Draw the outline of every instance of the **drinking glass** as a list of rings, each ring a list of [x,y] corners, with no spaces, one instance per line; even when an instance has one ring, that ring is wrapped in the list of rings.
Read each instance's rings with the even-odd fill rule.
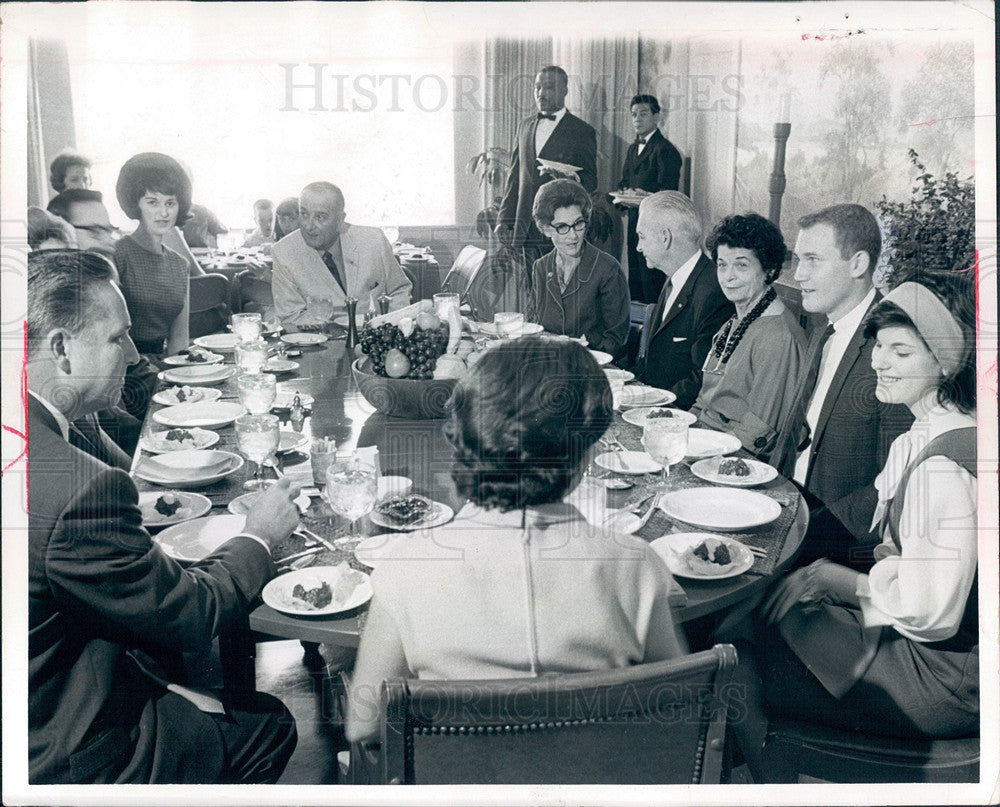
[[[255,340],[261,335],[262,319],[261,313],[238,313],[232,315],[231,323],[233,332],[239,341],[246,342],[250,342]]]
[[[333,317],[334,309],[334,304],[332,299],[324,297],[314,296],[309,296],[307,299],[307,312],[310,318],[314,320],[316,326],[323,327],[327,325]]]
[[[349,537],[335,540],[334,544],[339,547],[353,546],[366,536],[359,533],[359,523],[363,517],[372,511],[377,497],[377,474],[374,466],[362,462],[355,456],[335,460],[326,470],[326,484],[323,495],[333,511],[349,519],[350,523]]]
[[[280,438],[278,417],[268,414],[245,414],[236,419],[235,426],[239,449],[247,458],[255,463],[253,478],[245,482],[243,487],[248,490],[262,490],[271,483],[260,478],[263,464],[277,449]]]
[[[447,318],[449,309],[453,308],[458,309],[460,305],[460,295],[456,293],[438,293],[433,295],[433,302],[436,315],[443,320]]]
[[[682,460],[687,452],[689,423],[679,418],[647,418],[643,429],[642,444],[647,453],[657,462],[661,464],[660,486],[666,490],[670,466]]]
[[[235,356],[237,368],[243,373],[254,374],[260,374],[267,363],[268,353],[267,343],[262,339],[258,338],[251,341],[237,343],[235,347]]]
[[[312,440],[310,452],[310,460],[314,484],[318,486],[326,486],[326,471],[337,458],[337,445],[335,439],[324,437],[319,437]]]
[[[265,414],[269,412],[276,399],[276,379],[271,373],[246,373],[240,375],[237,380],[238,389],[240,402],[250,414]]]

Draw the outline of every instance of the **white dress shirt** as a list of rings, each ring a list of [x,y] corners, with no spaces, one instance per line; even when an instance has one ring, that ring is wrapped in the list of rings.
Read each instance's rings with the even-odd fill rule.
[[[833,323],[834,331],[824,346],[816,384],[806,412],[806,420],[809,427],[809,434],[814,435],[822,408],[833,379],[849,344],[874,299],[876,291],[873,287],[863,299],[845,315]],[[814,441],[810,440],[805,449],[799,454],[794,468],[793,479],[801,485],[805,485]]]
[[[535,136],[535,152],[536,156],[541,152],[550,136],[568,110],[564,107],[554,113],[545,113],[555,115],[555,120],[541,119],[537,120]]]
[[[671,284],[671,290],[663,309],[661,322],[666,319],[668,313],[678,297],[681,290],[684,286],[702,255],[700,251],[693,254],[673,275],[668,278]]]

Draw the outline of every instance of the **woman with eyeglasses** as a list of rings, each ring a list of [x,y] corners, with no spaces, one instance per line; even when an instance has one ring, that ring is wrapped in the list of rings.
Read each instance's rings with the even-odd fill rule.
[[[165,355],[172,355],[189,346],[189,265],[183,257],[168,246],[166,241],[178,222],[186,218],[191,202],[192,187],[190,179],[180,163],[167,155],[149,152],[133,156],[121,168],[115,192],[122,210],[140,223],[133,233],[122,237],[115,246],[114,259],[120,278],[120,286],[132,320],[131,335],[138,351],[148,360],[130,368],[123,395],[123,403],[128,412],[141,419],[144,415],[152,392],[151,367]]]
[[[629,327],[629,291],[626,277],[620,265],[613,257],[599,250],[587,241],[586,234],[592,208],[592,200],[584,188],[573,180],[560,179],[544,184],[535,197],[532,214],[539,231],[552,240],[555,249],[534,262],[532,277],[533,312],[530,317],[551,333],[577,337],[585,335],[590,348],[616,355],[624,349]]]

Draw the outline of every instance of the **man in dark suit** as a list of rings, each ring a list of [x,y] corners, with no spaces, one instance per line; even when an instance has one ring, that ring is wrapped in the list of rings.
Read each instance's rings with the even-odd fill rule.
[[[566,110],[564,104],[568,89],[568,76],[561,67],[547,65],[536,75],[534,95],[539,114],[524,119],[518,126],[511,167],[495,230],[501,241],[523,251],[529,275],[534,261],[552,246],[538,230],[532,218],[532,207],[537,190],[550,179],[564,177],[577,181],[592,193],[597,188],[596,133],[592,127]],[[554,168],[540,169],[539,158],[577,167],[577,171],[560,171]]]
[[[90,414],[118,403],[126,366],[139,358],[129,335],[130,320],[124,299],[112,281],[113,269],[105,258],[89,252],[62,250],[29,255],[27,377],[30,433],[28,658],[29,780],[32,784],[120,783],[268,783],[277,780],[296,744],[292,715],[276,698],[257,694],[243,697],[186,687],[180,681],[181,653],[205,650],[220,631],[245,619],[248,607],[275,571],[270,547],[287,536],[297,523],[296,492],[283,481],[264,493],[248,514],[245,529],[207,558],[185,568],[165,555],[144,529],[135,486],[125,471],[101,461],[106,438],[97,427],[81,429]]]
[[[658,127],[660,116],[660,107],[656,96],[641,94],[632,99],[629,110],[637,138],[627,149],[619,190],[639,190],[653,193],[664,190],[677,190],[679,186],[682,157],[672,143],[663,136]],[[638,205],[628,205],[627,210],[628,271],[630,295],[633,302],[652,303],[657,301],[665,279],[663,272],[649,268],[643,256],[637,249],[637,237]]]
[[[912,424],[912,416],[905,407],[882,404],[875,397],[876,378],[870,362],[874,340],[864,337],[865,316],[881,298],[872,284],[872,274],[881,250],[881,238],[875,216],[859,205],[842,203],[803,217],[794,251],[795,279],[801,288],[803,309],[825,315],[829,325],[814,327],[796,393],[796,401],[780,429],[772,464],[803,488],[810,505],[810,525],[802,558],[830,557],[843,562],[866,562],[865,552],[859,552],[856,543],[873,544],[879,539],[869,531],[878,495],[872,483],[883,467],[891,442]]]
[[[648,265],[665,275],[665,281],[643,340],[644,347],[636,369],[636,377],[648,384],[672,391],[677,395],[676,406],[685,410],[694,403],[702,385],[702,368],[711,346],[713,336],[736,310],[720,289],[714,264],[701,250],[703,223],[700,215],[688,197],[676,191],[662,191],[644,198],[640,206],[637,227],[637,248],[645,257]]]

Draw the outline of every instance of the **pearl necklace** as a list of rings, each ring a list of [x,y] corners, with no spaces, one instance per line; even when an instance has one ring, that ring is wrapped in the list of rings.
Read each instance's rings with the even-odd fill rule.
[[[772,285],[762,296],[755,306],[741,319],[735,315],[727,321],[715,342],[713,350],[707,359],[702,371],[712,373],[721,373],[725,365],[739,344],[749,326],[756,321],[777,297],[775,289]],[[712,358],[716,359],[712,368],[708,366]]]

